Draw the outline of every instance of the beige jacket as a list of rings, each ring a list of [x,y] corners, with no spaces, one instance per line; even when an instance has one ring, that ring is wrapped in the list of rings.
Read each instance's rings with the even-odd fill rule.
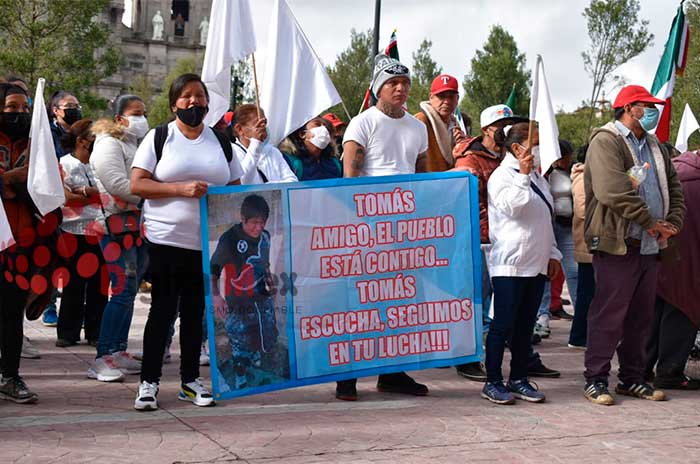
[[[584,169],[584,164],[578,163],[572,167],[571,175],[573,200],[573,209],[572,228],[574,243],[574,256],[577,263],[592,263],[592,257],[585,242],[584,236],[585,206]]]

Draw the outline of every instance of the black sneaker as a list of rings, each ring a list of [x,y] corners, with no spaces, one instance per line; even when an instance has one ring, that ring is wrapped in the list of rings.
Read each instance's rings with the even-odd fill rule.
[[[666,394],[661,390],[654,389],[651,385],[645,383],[619,383],[615,389],[616,393],[623,395],[630,396],[653,401],[662,401],[666,400]]]
[[[340,400],[349,401],[356,401],[358,398],[356,386],[357,379],[350,379],[348,380],[338,381],[336,387],[336,392],[335,397]]]
[[[551,319],[556,320],[565,320],[572,321],[573,319],[573,315],[569,313],[567,313],[560,305],[560,307],[553,310],[550,310],[551,318]]]
[[[584,392],[584,396],[590,401],[595,404],[610,406],[614,404],[614,397],[609,393],[607,384],[602,381],[596,381],[594,382],[588,382],[585,387]]]
[[[486,382],[487,376],[485,370],[480,362],[475,362],[456,366],[456,370],[459,375],[469,380],[481,382]]]
[[[62,347],[62,348],[74,346],[78,344],[78,342],[62,338],[59,338],[55,343],[56,348],[57,347]]]
[[[666,389],[689,390],[696,390],[700,389],[700,380],[683,375],[681,377],[671,378],[662,378],[656,377],[653,381],[653,386],[658,389]]]
[[[38,400],[38,396],[29,389],[21,377],[17,376],[10,378],[3,378],[0,381],[0,399],[3,399],[17,403],[23,404],[30,403],[36,403]]]
[[[547,368],[544,364],[540,363],[536,366],[532,366],[528,367],[528,377],[556,378],[558,378],[562,375],[559,371]]]
[[[398,393],[419,396],[426,396],[428,393],[428,386],[418,383],[404,372],[399,372],[401,373],[379,375],[377,383],[377,389],[381,392]]]
[[[531,337],[531,344],[533,345],[537,345],[541,343],[542,339],[542,337],[538,334],[533,332],[532,336]]]

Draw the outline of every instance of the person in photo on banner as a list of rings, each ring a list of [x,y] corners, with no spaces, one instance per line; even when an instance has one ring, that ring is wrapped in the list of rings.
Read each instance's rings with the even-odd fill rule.
[[[294,132],[280,145],[285,160],[299,181],[306,181],[339,178],[343,177],[342,170],[342,163],[335,155],[336,147],[331,135],[332,123],[322,117],[316,117]]]
[[[613,405],[614,399],[607,389],[613,354],[617,353],[620,366],[618,375],[619,383],[615,389],[618,394],[656,401],[665,400],[666,394],[645,381],[646,344],[653,325],[659,258],[667,247],[669,239],[679,233],[683,226],[685,208],[682,188],[667,149],[650,131],[657,126],[659,118],[658,106],[666,102],[652,96],[643,86],[629,85],[621,89],[613,104],[615,121],[593,131],[587,154],[584,175],[586,205],[585,240],[592,254],[596,289],[588,314],[587,349],[585,355],[585,397],[594,404]]]
[[[404,110],[411,84],[409,69],[397,60],[383,54],[379,54],[375,57],[373,79],[371,85],[372,91],[378,98],[377,104],[351,120],[345,133],[343,142],[344,150],[343,165],[344,177],[375,176],[382,176],[413,173],[426,171],[428,136],[426,126]],[[420,384],[403,372],[391,374],[383,374],[378,377],[377,389],[381,391],[423,396],[428,394],[427,386]],[[357,399],[356,378],[337,382],[336,398],[353,401]]]
[[[28,297],[34,269],[29,264],[33,258],[35,248],[34,215],[36,209],[27,191],[28,160],[29,152],[28,146],[31,117],[27,93],[19,86],[3,83],[0,88],[0,191],[2,202],[12,233],[17,243],[0,253],[0,362],[0,398],[18,403],[35,403],[39,397],[29,389],[19,373],[20,361],[23,339],[23,329],[24,309]]]
[[[242,201],[240,212],[241,222],[228,229],[220,238],[211,259],[211,282],[213,306],[219,319],[223,320],[231,351],[231,357],[235,379],[228,383],[238,389],[258,386],[249,381],[253,369],[266,369],[276,358],[278,332],[273,299],[275,289],[270,269],[270,233],[265,229],[270,213],[270,207],[262,195],[250,194]]]
[[[107,265],[111,287],[111,295],[102,315],[95,359],[87,373],[88,377],[103,382],[123,381],[126,374],[135,375],[141,372],[141,364],[128,350],[128,337],[133,317],[134,305],[140,282],[148,266],[148,256],[140,232],[142,198],[131,193],[131,168],[138,145],[149,129],[144,101],[136,95],[125,94],[118,97],[114,103],[114,119],[100,119],[93,124],[92,130],[96,137],[90,160],[90,165],[95,174],[96,185],[99,190],[103,205],[104,221],[99,222],[102,229],[99,242],[103,257]]]
[[[204,312],[204,275],[202,269],[199,198],[206,194],[209,186],[238,185],[244,172],[224,135],[216,133],[203,122],[208,109],[209,97],[207,88],[197,74],[183,74],[174,80],[169,90],[169,105],[176,120],[150,131],[139,146],[132,165],[131,192],[145,199],[143,234],[147,244],[152,282],[152,301],[144,332],[141,380],[134,404],[136,410],[154,410],[158,408],[157,396],[169,330],[179,307],[181,356],[180,369],[181,389],[177,399],[191,402],[198,406],[211,406],[215,404],[212,395],[199,379],[199,362],[202,339],[202,320]]]
[[[505,154],[500,166],[494,171],[488,182],[488,197],[489,235],[492,246],[489,257],[489,267],[494,294],[494,315],[486,342],[486,362],[487,380],[481,393],[482,397],[496,404],[513,404],[516,398],[535,403],[545,402],[545,395],[528,381],[528,366],[531,353],[531,337],[546,278],[554,278],[561,270],[561,254],[557,248],[552,225],[553,201],[547,182],[539,173],[539,136],[536,129],[529,140],[528,123],[521,122],[503,129]],[[503,380],[502,365],[506,342],[511,350],[510,376],[506,385]]]
[[[296,182],[297,178],[290,169],[279,150],[268,142],[267,123],[264,113],[253,104],[246,104],[238,106],[234,113],[232,122],[233,130],[237,140],[233,144],[235,153],[244,173],[240,182],[245,185],[252,184],[261,184],[269,182]],[[256,117],[260,110],[260,118]]]

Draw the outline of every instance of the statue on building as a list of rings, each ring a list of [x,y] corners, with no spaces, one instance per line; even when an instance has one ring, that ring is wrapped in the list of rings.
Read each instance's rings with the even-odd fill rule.
[[[175,37],[184,37],[185,33],[185,25],[186,23],[182,15],[178,13],[177,17],[175,18],[174,25],[174,33]]]
[[[200,30],[200,45],[205,46],[206,46],[207,42],[208,35],[209,23],[206,17],[205,17],[197,28]]]
[[[164,24],[164,20],[159,9],[154,16],[152,20],[153,29],[153,33],[152,40],[163,40]]]

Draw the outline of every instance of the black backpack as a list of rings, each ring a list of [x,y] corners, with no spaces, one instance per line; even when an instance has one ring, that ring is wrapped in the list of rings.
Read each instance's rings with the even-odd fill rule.
[[[168,131],[168,123],[155,127],[154,147],[157,163],[159,162],[162,156],[163,147],[167,137]],[[209,128],[213,132],[220,144],[228,164],[233,160],[233,151],[230,140],[224,134],[210,127]]]

